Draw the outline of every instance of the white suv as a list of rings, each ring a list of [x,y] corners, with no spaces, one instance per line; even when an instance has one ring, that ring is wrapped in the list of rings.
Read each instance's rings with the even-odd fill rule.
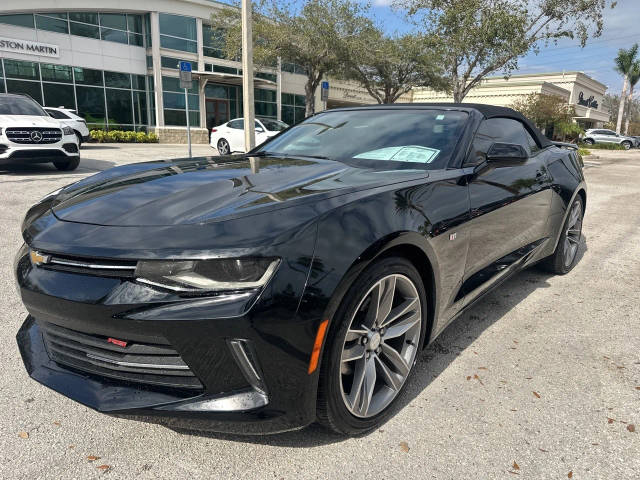
[[[76,114],[75,110],[67,109],[62,106],[57,108],[49,107],[44,107],[44,110],[52,117],[60,121],[61,125],[71,127],[74,131],[78,139],[79,146],[81,146],[83,141],[88,141],[90,137],[89,130],[84,119]]]
[[[74,131],[71,127],[61,125],[59,121],[49,116],[38,103],[29,96],[14,94],[0,94],[0,164],[15,163],[45,163],[52,162],[57,169],[66,171],[77,169],[80,159],[78,140]]]
[[[627,150],[635,146],[637,146],[634,138],[620,135],[611,130],[605,129],[588,129],[582,138],[583,142],[588,145],[592,145],[596,143],[613,143],[622,145]]]

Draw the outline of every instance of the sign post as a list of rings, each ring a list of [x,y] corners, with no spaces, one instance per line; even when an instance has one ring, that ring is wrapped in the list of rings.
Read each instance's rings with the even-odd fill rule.
[[[191,63],[184,61],[180,61],[179,65],[180,83],[180,87],[184,88],[185,98],[185,108],[187,132],[188,152],[189,158],[193,157],[192,156],[191,137],[190,128],[188,90],[192,88],[192,72]]]
[[[327,104],[329,92],[329,82],[324,80],[321,84],[321,100],[323,103],[323,110],[327,110]]]

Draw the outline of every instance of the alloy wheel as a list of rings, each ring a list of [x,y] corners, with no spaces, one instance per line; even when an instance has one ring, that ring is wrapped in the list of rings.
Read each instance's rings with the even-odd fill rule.
[[[568,218],[568,226],[564,241],[564,262],[566,267],[570,266],[574,260],[578,250],[581,240],[582,218],[582,209],[580,201],[575,201]]]
[[[382,411],[395,399],[405,382],[414,364],[422,328],[422,312],[420,298],[416,286],[408,277],[398,274],[391,274],[377,281],[367,292],[360,301],[350,321],[341,353],[340,371],[341,391],[345,406],[355,417],[366,418],[374,416]]]
[[[230,150],[230,147],[228,143],[225,139],[222,139],[218,141],[217,148],[220,155],[225,155],[229,154]]]

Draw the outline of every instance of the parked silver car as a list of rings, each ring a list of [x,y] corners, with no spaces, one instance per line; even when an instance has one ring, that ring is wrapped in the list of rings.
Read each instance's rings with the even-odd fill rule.
[[[632,137],[624,136],[617,134],[615,131],[606,129],[587,129],[582,139],[587,145],[592,145],[595,143],[614,143],[622,145],[626,149],[638,146],[638,141]]]

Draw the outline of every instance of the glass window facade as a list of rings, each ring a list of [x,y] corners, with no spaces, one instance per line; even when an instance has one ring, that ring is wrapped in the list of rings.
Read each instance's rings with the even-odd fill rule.
[[[0,15],[0,25],[2,23],[73,35],[138,46],[144,46],[143,23],[143,16],[136,14],[99,13],[91,12],[72,12],[52,13],[45,12],[34,14]]]
[[[2,93],[6,82],[7,92],[28,94],[42,105],[50,107],[64,107],[77,110],[79,115],[86,119],[89,128],[136,130],[145,129],[154,116],[150,114],[147,103],[146,82],[145,76],[67,66],[6,59],[0,59],[0,81]]]
[[[197,43],[196,18],[188,17],[183,16],[160,13],[159,16],[160,42],[162,48],[197,53]]]
[[[224,51],[224,41],[223,32],[204,23],[202,27],[203,33],[203,52],[204,56],[216,58],[226,58]]]
[[[297,124],[305,118],[306,107],[305,96],[289,93],[282,92],[282,101],[281,120],[290,125]]]
[[[178,78],[174,77],[162,76],[163,90],[164,116],[165,125],[170,126],[186,126],[185,101],[184,89],[180,89]],[[191,126],[200,126],[199,107],[199,97],[196,82],[194,82],[194,88],[188,91],[189,113]]]

